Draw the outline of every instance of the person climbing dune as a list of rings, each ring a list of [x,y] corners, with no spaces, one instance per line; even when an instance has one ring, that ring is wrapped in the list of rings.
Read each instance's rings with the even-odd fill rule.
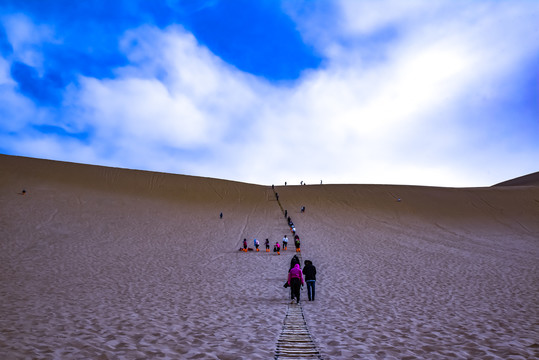
[[[303,275],[302,271],[299,264],[295,264],[293,269],[290,270],[288,274],[288,284],[291,288],[293,296],[291,303],[293,303],[295,297],[297,303],[301,302],[300,301],[300,289],[303,284],[304,284]]]
[[[305,265],[303,269],[303,273],[305,277],[305,281],[307,286],[307,290],[308,296],[309,301],[314,301],[315,299],[315,294],[316,272],[316,267],[313,265],[311,260],[305,260]]]
[[[296,264],[300,264],[301,266],[300,261],[297,255],[294,255],[291,260],[290,265],[289,271],[293,269],[294,268]]]
[[[297,255],[294,255],[291,260],[290,262],[289,273],[298,263],[301,267],[301,265],[300,261]],[[291,287],[290,292],[290,298],[293,299],[294,299],[294,295]],[[285,284],[285,287],[289,287],[288,280]]]

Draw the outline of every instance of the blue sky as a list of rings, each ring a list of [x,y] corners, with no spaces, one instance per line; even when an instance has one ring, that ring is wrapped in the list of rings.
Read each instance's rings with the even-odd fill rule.
[[[460,187],[489,185],[539,170],[539,1],[413,1],[386,0],[374,1],[251,1],[247,0],[81,1],[4,1],[0,1],[0,153],[74,162],[229,179],[260,184],[305,183],[358,183],[403,184]]]

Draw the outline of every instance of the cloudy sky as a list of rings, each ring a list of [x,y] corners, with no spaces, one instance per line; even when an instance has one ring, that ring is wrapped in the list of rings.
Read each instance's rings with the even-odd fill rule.
[[[539,170],[539,1],[397,0],[362,1],[192,0],[105,0],[81,1],[1,0],[0,5],[0,153],[66,161],[228,179],[261,184],[338,183],[406,184],[459,187],[486,186]]]

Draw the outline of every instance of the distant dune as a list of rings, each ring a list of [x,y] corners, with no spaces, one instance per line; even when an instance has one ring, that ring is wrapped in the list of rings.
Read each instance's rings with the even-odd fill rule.
[[[495,185],[493,186],[539,186],[539,172],[535,172],[530,174],[515,178],[515,179],[508,180]]]
[[[289,301],[289,292],[283,288],[293,250],[276,253],[238,251],[244,237],[252,248],[253,239],[280,241],[284,234],[291,235],[282,210],[291,216],[302,242],[301,255],[317,267],[316,301],[309,302],[303,289],[301,302],[308,328],[324,359],[539,359],[537,295],[539,291],[539,195],[538,172],[491,187],[461,189],[413,186],[355,185],[266,186],[206,178],[112,168],[0,155],[0,353],[4,359],[38,358],[75,359],[273,359]]]

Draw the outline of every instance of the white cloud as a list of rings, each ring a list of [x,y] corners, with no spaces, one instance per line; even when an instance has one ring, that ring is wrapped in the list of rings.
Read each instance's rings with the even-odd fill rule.
[[[539,14],[537,6],[521,2],[510,3],[416,2],[383,1],[375,2],[343,1],[340,14],[344,17],[337,27],[327,26],[325,14],[314,14],[308,19],[295,17],[307,40],[329,57],[325,68],[308,81],[302,81],[297,92],[305,96],[300,102],[313,110],[308,116],[309,122],[298,120],[304,124],[318,124],[321,133],[332,139],[333,154],[354,158],[356,167],[345,167],[341,179],[379,179],[374,182],[420,183],[461,186],[471,183],[469,173],[477,180],[472,184],[477,185],[488,178],[490,169],[503,170],[498,161],[502,158],[509,160],[522,155],[508,152],[506,146],[478,147],[477,139],[494,134],[485,124],[483,119],[474,119],[474,115],[489,117],[494,121],[508,121],[488,108],[493,102],[511,97],[511,76],[520,72],[519,67],[538,54],[539,44],[535,20]],[[372,40],[379,52],[374,63],[362,55],[372,56]],[[507,143],[508,139],[490,138],[491,144]],[[529,162],[528,169],[536,172],[535,163]],[[387,37],[376,38],[383,31],[388,31]],[[314,153],[326,154],[313,145]],[[314,142],[323,143],[322,139],[314,137]],[[531,149],[537,155],[537,147]]]
[[[294,15],[302,34],[327,56],[322,68],[306,72],[293,85],[270,84],[264,80],[242,72],[225,63],[196,41],[193,35],[178,26],[162,30],[144,27],[127,32],[120,44],[130,62],[129,66],[117,69],[114,79],[80,78],[79,84],[69,90],[64,117],[68,118],[73,131],[91,130],[91,139],[78,147],[75,140],[59,144],[49,139],[36,141],[35,151],[53,154],[56,159],[68,150],[71,162],[78,156],[93,163],[183,173],[261,183],[308,182],[390,183],[453,186],[488,185],[512,176],[522,175],[523,168],[533,172],[539,153],[538,147],[524,146],[516,153],[510,146],[520,140],[513,138],[491,138],[493,133],[484,120],[507,121],[489,107],[495,102],[509,98],[517,85],[510,83],[510,76],[520,71],[519,67],[538,54],[539,46],[535,21],[539,12],[536,6],[520,2],[487,3],[483,2],[410,2],[391,1],[369,2],[343,1],[336,14],[338,27],[316,21],[326,15],[315,11],[304,17]],[[375,35],[386,28],[393,28],[395,33],[377,40]],[[31,148],[31,139],[23,144]]]
[[[5,30],[7,38],[13,49],[13,59],[24,63],[37,69],[42,70],[44,59],[41,50],[42,44],[46,42],[59,42],[55,39],[53,29],[46,25],[38,25],[32,22],[32,20],[23,14],[13,14],[4,16],[0,20]]]
[[[253,125],[253,117],[269,86],[259,79],[241,72],[225,63],[199,44],[191,34],[178,27],[171,27],[163,31],[149,26],[127,32],[120,45],[130,60],[130,66],[116,70],[116,78],[103,80],[81,77],[78,86],[72,88],[69,97],[69,106],[78,109],[76,129],[84,129],[89,123],[95,129],[93,134],[97,147],[107,148],[109,153],[117,157],[126,156],[125,161],[138,168],[152,168],[158,170],[204,174],[197,171],[200,161],[209,161],[208,165],[214,173],[220,166],[234,168],[228,164],[233,157],[220,161],[226,152],[242,142],[242,137]],[[129,154],[136,155],[136,160],[128,158]],[[183,157],[174,158],[179,151]]]
[[[2,87],[8,86],[12,87],[15,83],[11,77],[10,72],[10,66],[9,62],[5,59],[0,57],[0,86],[4,86]]]
[[[484,153],[474,148],[474,132],[480,131],[459,107],[475,96],[484,96],[487,84],[495,84],[512,71],[511,67],[536,48],[529,44],[519,51],[513,43],[528,28],[527,21],[518,29],[493,32],[499,24],[507,24],[515,15],[503,8],[484,21],[485,6],[467,7],[448,12],[449,6],[425,6],[419,2],[409,9],[400,5],[380,17],[376,11],[370,11],[359,27],[353,24],[353,8],[358,2],[344,3],[348,17],[337,37],[346,31],[348,36],[362,35],[390,25],[406,28],[384,52],[384,61],[374,64],[366,64],[355,47],[341,47],[337,58],[329,58],[324,68],[306,73],[294,86],[270,86],[261,80],[240,72],[224,63],[207,49],[199,45],[194,37],[180,28],[171,28],[165,31],[143,27],[125,35],[122,45],[132,63],[130,67],[118,69],[118,79],[102,81],[87,79],[82,81],[83,107],[92,109],[92,119],[98,119],[103,137],[125,138],[123,147],[132,149],[131,143],[145,144],[147,154],[163,155],[162,165],[196,174],[263,183],[282,181],[296,182],[322,178],[337,182],[382,182],[463,186],[469,182],[468,172],[475,172],[475,178],[482,180],[481,171],[473,168],[491,157],[492,147]],[[161,149],[163,145],[205,153],[201,162],[196,156],[179,159],[176,166]],[[394,2],[380,4],[391,8]],[[497,54],[506,49],[510,54]],[[476,155],[466,157],[472,150]],[[433,19],[423,18],[428,13]]]
[[[152,142],[160,142],[164,145],[190,146],[205,142],[209,126],[208,120],[201,111],[195,105],[192,100],[184,96],[170,94],[162,83],[154,79],[144,79],[132,78],[100,81],[88,78],[82,78],[81,83],[83,90],[80,94],[82,101],[79,105],[91,111],[93,125],[98,125],[99,136],[127,137],[137,141]]]
[[[0,58],[0,129],[5,132],[12,133],[25,133],[29,124],[39,124],[46,122],[50,119],[50,114],[48,109],[40,109],[29,99],[22,95],[17,90],[17,84],[10,75],[10,62],[4,58]]]
[[[224,135],[233,116],[240,117],[256,99],[252,87],[250,77],[235,70],[210,53],[206,48],[199,46],[191,34],[187,33],[180,28],[172,27],[163,32],[153,28],[145,27],[128,33],[122,43],[132,65],[117,70],[118,77],[110,80],[81,79],[82,91],[82,107],[90,109],[96,114],[95,119],[102,123],[103,128],[126,130],[138,138],[147,138],[151,140],[162,140],[171,145],[175,144],[180,147],[188,147],[207,144]]]

